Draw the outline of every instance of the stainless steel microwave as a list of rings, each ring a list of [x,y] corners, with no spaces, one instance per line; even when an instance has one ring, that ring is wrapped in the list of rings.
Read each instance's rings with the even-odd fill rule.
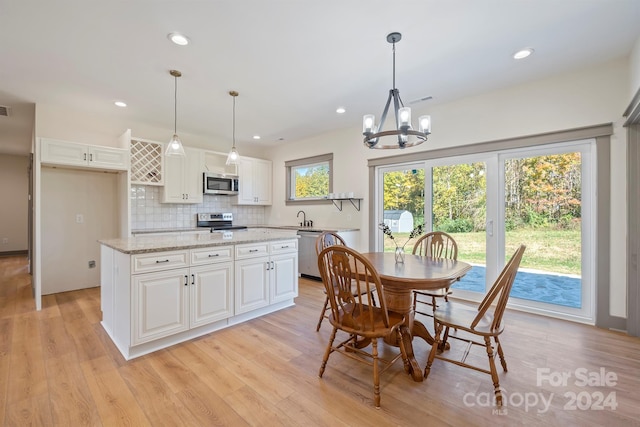
[[[237,175],[221,174],[208,172],[204,172],[204,194],[233,195],[237,195],[239,190],[239,180]]]

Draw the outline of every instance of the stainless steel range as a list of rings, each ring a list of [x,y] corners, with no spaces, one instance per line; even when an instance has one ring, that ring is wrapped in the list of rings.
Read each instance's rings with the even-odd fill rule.
[[[211,232],[217,231],[232,230],[245,230],[248,228],[245,226],[241,226],[233,225],[233,213],[199,213],[197,216],[197,227],[203,227],[210,228]]]

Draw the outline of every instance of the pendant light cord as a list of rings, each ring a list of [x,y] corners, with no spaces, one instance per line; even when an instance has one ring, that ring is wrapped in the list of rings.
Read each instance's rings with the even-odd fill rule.
[[[177,75],[174,75],[174,134],[177,134]]]
[[[236,129],[235,122],[235,110],[236,96],[233,96],[233,114],[232,123],[233,125],[232,134],[233,148],[235,148],[235,127]]]

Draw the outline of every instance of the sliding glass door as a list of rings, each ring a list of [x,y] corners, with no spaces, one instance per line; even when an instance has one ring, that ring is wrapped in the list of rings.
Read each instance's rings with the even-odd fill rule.
[[[458,244],[460,259],[473,265],[472,271],[452,287],[456,297],[479,301],[520,243],[528,246],[511,293],[510,306],[531,311],[591,323],[594,315],[594,233],[593,210],[595,170],[592,164],[594,144],[591,140],[527,149],[508,150],[465,157],[444,158],[380,169],[378,175],[379,200],[383,201],[377,214],[379,221],[389,225],[401,243],[407,239],[410,229],[403,222],[410,212],[413,226],[424,222],[426,230],[444,231],[452,235]],[[377,245],[378,249],[393,250],[393,243],[381,233]]]
[[[488,210],[492,218],[496,211],[487,205],[487,179],[492,180],[490,171],[495,171],[495,167],[488,168],[492,159],[474,156],[469,158],[445,159],[426,163],[427,177],[427,196],[430,222],[428,226],[429,230],[446,232],[452,236],[458,245],[458,259],[470,263],[472,268],[463,281],[457,282],[452,288],[462,292],[473,299],[479,299],[485,292],[488,238],[491,238],[492,232],[486,228],[493,226],[487,219]]]

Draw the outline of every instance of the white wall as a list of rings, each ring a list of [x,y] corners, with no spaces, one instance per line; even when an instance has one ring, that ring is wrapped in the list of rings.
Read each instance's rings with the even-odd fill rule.
[[[118,196],[118,178],[117,174],[47,167],[42,169],[41,196],[42,268],[42,295],[96,286],[100,283],[100,249],[98,239],[119,237]],[[96,268],[89,268],[88,262],[92,260],[96,262]],[[77,219],[78,214],[83,217],[80,223]]]
[[[632,51],[630,55],[630,69],[629,102],[638,91],[640,91],[640,36],[636,41],[636,42]]]
[[[0,252],[24,251],[28,250],[28,174],[29,160],[28,156],[0,155]]]
[[[415,111],[414,117],[426,112],[432,116],[433,132],[428,142],[409,150],[414,151],[428,150],[556,131],[613,122],[615,134],[611,138],[612,189],[611,228],[611,286],[610,313],[616,316],[626,316],[626,133],[621,126],[622,114],[628,101],[629,63],[625,60],[618,60],[594,67],[464,99]],[[369,198],[367,159],[400,154],[399,150],[368,150],[362,144],[360,121],[353,122],[353,127],[300,141],[293,141],[271,150],[274,173],[274,204],[267,214],[266,221],[274,223],[295,224],[298,207],[286,207],[284,201],[285,174],[284,161],[331,152],[336,154],[334,158],[334,192],[352,191],[365,197],[362,210],[358,212],[348,206],[340,213],[332,205],[317,205],[304,207],[308,218],[314,220],[314,225],[325,226],[355,227],[361,230],[360,250],[369,248],[367,229],[370,215],[367,210]],[[381,104],[373,107],[381,109],[385,99],[381,99]]]

